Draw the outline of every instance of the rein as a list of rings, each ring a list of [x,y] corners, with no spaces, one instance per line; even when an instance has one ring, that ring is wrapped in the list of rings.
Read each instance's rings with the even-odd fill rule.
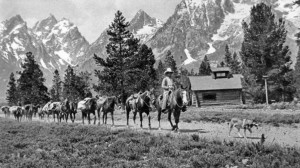
[[[140,96],[141,100],[144,102],[147,107],[151,108],[152,107],[148,104],[147,104],[145,100]],[[146,97],[148,97],[151,101],[151,98],[147,93]]]

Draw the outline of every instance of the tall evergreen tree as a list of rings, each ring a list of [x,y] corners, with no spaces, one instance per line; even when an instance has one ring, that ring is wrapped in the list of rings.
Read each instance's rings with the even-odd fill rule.
[[[10,106],[17,105],[18,99],[17,92],[16,81],[14,75],[14,73],[11,73],[8,84],[7,96],[6,100],[8,101],[8,105]]]
[[[229,51],[229,47],[226,43],[225,47],[225,51],[224,62],[226,67],[231,67],[232,63],[233,59],[232,61],[232,56],[230,50]]]
[[[52,87],[50,91],[51,99],[54,101],[59,101],[61,100],[62,92],[61,77],[60,79],[59,71],[56,69],[54,72],[54,76],[52,81],[53,83]]]
[[[209,61],[206,55],[205,56],[203,60],[200,65],[199,71],[199,75],[202,76],[206,76],[211,74],[211,69]]]
[[[77,78],[73,68],[69,65],[66,70],[65,73],[63,85],[63,90],[62,94],[64,99],[67,98],[70,100],[75,100],[77,99],[77,95],[76,82]]]
[[[237,53],[235,52],[233,53],[232,62],[230,67],[231,69],[233,74],[240,74],[241,73],[240,64],[241,64],[238,59]]]
[[[164,63],[165,63],[166,68],[170,68],[174,71],[174,75],[177,75],[178,71],[177,73],[177,68],[176,61],[175,61],[173,56],[170,50],[168,50],[166,55]]]
[[[87,72],[80,72],[79,75],[76,75],[76,80],[75,89],[77,92],[77,96],[79,100],[87,97],[92,97],[91,88],[91,73]]]
[[[219,67],[225,67],[225,65],[224,61],[222,61],[216,66]]]
[[[296,38],[296,42],[298,46],[298,51],[295,65],[294,76],[295,81],[294,86],[295,87],[297,92],[296,91],[296,95],[299,99],[300,97],[300,33],[299,31],[296,35],[297,39]],[[300,0],[299,0],[295,2],[295,5],[299,5],[300,7]]]
[[[101,93],[107,94],[122,95],[123,97],[122,101],[125,103],[126,96],[138,90],[142,90],[149,87],[149,83],[144,82],[147,78],[148,80],[153,81],[155,77],[155,70],[153,69],[153,65],[155,61],[151,49],[144,45],[140,46],[138,39],[134,38],[133,34],[129,31],[128,32],[129,23],[125,21],[124,17],[120,11],[116,12],[114,20],[108,29],[107,33],[110,37],[109,42],[106,47],[106,51],[108,56],[105,60],[94,54],[94,58],[97,64],[98,65],[103,67],[102,71],[95,70],[95,74],[98,76],[99,80],[97,87]],[[145,75],[146,71],[149,74]]]
[[[136,72],[134,73],[128,73],[129,80],[130,83],[135,84],[135,86],[134,90],[137,91],[143,91],[150,88],[155,86],[156,76],[156,72],[154,68],[155,59],[151,48],[147,47],[147,45],[143,44],[138,48],[138,53],[134,56],[130,67],[129,68],[128,72]],[[131,83],[130,80],[131,80],[133,81]]]
[[[17,79],[19,96],[22,104],[32,103],[35,104],[43,104],[49,101],[49,96],[47,87],[44,85],[45,79],[43,76],[43,72],[41,71],[39,66],[36,62],[34,58],[34,56],[31,52],[27,52],[26,55],[24,62],[21,67],[22,67],[23,71],[18,73],[20,76],[18,80]]]
[[[272,81],[273,85],[269,87],[270,97],[272,99],[279,100],[286,95],[291,96],[287,88],[291,86],[290,78],[286,78],[286,74],[290,74],[291,68],[290,69],[291,62],[289,48],[284,45],[286,38],[287,31],[285,29],[285,23],[281,18],[275,23],[275,17],[270,7],[263,3],[260,3],[251,8],[250,23],[243,22],[244,38],[241,49],[240,54],[243,64],[242,71],[244,78],[244,82],[246,85],[249,92],[253,95],[256,102],[265,102],[264,94],[264,81],[262,77],[265,75],[269,76],[268,81]]]

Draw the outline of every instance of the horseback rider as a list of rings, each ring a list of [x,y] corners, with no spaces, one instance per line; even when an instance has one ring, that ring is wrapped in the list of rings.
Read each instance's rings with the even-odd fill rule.
[[[172,77],[173,72],[171,68],[166,68],[168,69],[164,72],[165,76],[163,80],[162,80],[163,96],[162,108],[162,112],[165,112],[167,108],[167,105],[170,93],[172,92],[170,91],[174,91],[175,87]]]

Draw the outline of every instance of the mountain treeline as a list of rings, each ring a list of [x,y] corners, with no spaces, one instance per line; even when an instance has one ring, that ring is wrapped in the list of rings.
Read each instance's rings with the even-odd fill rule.
[[[55,101],[61,101],[67,98],[73,101],[77,101],[87,97],[91,97],[90,86],[90,73],[85,72],[81,72],[77,75],[71,66],[68,66],[64,79],[64,81],[61,81],[59,72],[56,69],[54,72],[53,85],[48,93],[48,88],[44,85],[45,79],[43,76],[43,73],[34,58],[34,56],[31,52],[27,52],[24,61],[21,67],[23,70],[16,73],[18,77],[15,77],[14,73],[11,73],[8,85],[7,94],[7,101],[10,106],[17,105],[23,105],[28,104],[41,105],[46,103],[50,100]]]

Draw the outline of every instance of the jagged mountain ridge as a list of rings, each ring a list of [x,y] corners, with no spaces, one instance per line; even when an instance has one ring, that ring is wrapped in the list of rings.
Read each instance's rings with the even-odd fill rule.
[[[94,60],[92,59],[92,55],[98,51],[105,53],[105,46],[108,42],[108,37],[105,32],[92,44],[100,44],[100,49],[98,45],[90,45],[82,35],[74,24],[65,18],[58,20],[51,13],[50,16],[38,22],[31,28],[27,27],[26,23],[19,14],[5,21],[0,24],[0,85],[1,83],[0,99],[4,100],[8,78],[11,72],[15,72],[21,70],[20,66],[25,57],[26,52],[31,51],[35,55],[35,59],[44,73],[46,80],[46,85],[49,86],[52,84],[52,73],[54,69],[58,69],[62,76],[67,65],[71,65],[75,67],[83,62],[88,65],[91,64],[94,66],[87,66],[87,70],[91,71],[96,68]],[[152,37],[157,29],[162,26],[162,22],[157,19],[151,17],[143,11],[141,9],[131,23],[132,27],[131,29],[135,35],[142,40],[146,41]],[[14,37],[20,35],[20,39]],[[89,59],[85,58],[89,55]],[[88,60],[85,63],[84,60]],[[80,69],[82,72],[84,69]]]
[[[89,47],[89,43],[85,39],[80,33],[75,25],[66,19],[59,20],[58,22],[52,14],[47,18],[40,21],[35,24],[32,29],[27,27],[26,23],[19,14],[9,19],[0,23],[0,81],[1,88],[0,95],[0,99],[4,97],[9,76],[11,72],[15,72],[21,70],[21,64],[25,58],[25,53],[29,51],[35,55],[35,59],[44,73],[46,80],[46,85],[49,86],[52,84],[52,74],[55,69],[59,69],[62,75],[67,65],[75,65],[84,60],[83,55]]]
[[[177,6],[172,16],[164,23],[156,19],[151,17],[143,11],[139,11],[131,21],[130,31],[144,43],[151,47],[157,60],[163,58],[167,50],[171,50],[177,62],[178,66],[197,69],[204,55],[208,55],[212,65],[216,65],[218,61],[222,60],[224,53],[224,45],[228,44],[232,51],[239,51],[243,36],[241,25],[242,20],[249,21],[250,10],[253,5],[262,1],[272,6],[277,17],[282,17],[286,19],[286,25],[288,32],[287,44],[292,52],[292,59],[295,60],[297,51],[294,35],[300,26],[300,7],[292,5],[293,0],[187,0],[183,0]],[[32,51],[45,74],[48,86],[51,82],[53,69],[59,69],[62,73],[67,65],[78,65],[78,70],[86,70],[93,72],[97,67],[92,57],[95,53],[104,58],[106,57],[106,51],[105,47],[108,42],[108,37],[105,30],[95,42],[90,45],[80,33],[75,25],[65,18],[58,20],[52,15],[36,23],[32,29],[28,27],[21,17],[18,15],[0,24],[0,71],[1,97],[5,97],[4,93],[6,89],[8,77],[10,73],[19,70],[19,66],[23,59],[26,51]]]
[[[241,24],[243,20],[249,21],[250,10],[253,5],[260,2],[264,2],[273,7],[273,11],[277,18],[282,17],[286,19],[286,27],[288,31],[288,35],[286,44],[289,45],[292,55],[292,60],[295,61],[297,50],[294,34],[297,32],[297,27],[300,27],[299,21],[300,13],[300,7],[292,6],[293,0],[272,0],[270,1],[264,0],[183,0],[177,6],[174,13],[167,21],[162,28],[157,31],[153,38],[149,40],[147,44],[152,48],[157,59],[163,58],[168,50],[171,50],[178,65],[184,66],[189,69],[193,68],[198,69],[201,61],[206,54],[211,61],[212,66],[216,66],[218,62],[223,59],[225,44],[228,44],[232,51],[239,51],[240,49],[243,38],[243,33]]]
[[[141,43],[147,43],[163,25],[163,22],[158,19],[152,17],[148,15],[145,11],[141,10],[140,9],[130,22],[129,31],[131,31],[136,38],[139,38]],[[83,62],[79,68],[81,70],[85,70],[91,72],[96,68],[98,68],[95,63],[93,56],[95,54],[103,58],[107,56],[105,47],[108,43],[109,41],[109,37],[107,34],[107,28],[99,37],[94,43],[92,43],[88,51],[85,55],[86,56],[84,57],[89,58]]]

